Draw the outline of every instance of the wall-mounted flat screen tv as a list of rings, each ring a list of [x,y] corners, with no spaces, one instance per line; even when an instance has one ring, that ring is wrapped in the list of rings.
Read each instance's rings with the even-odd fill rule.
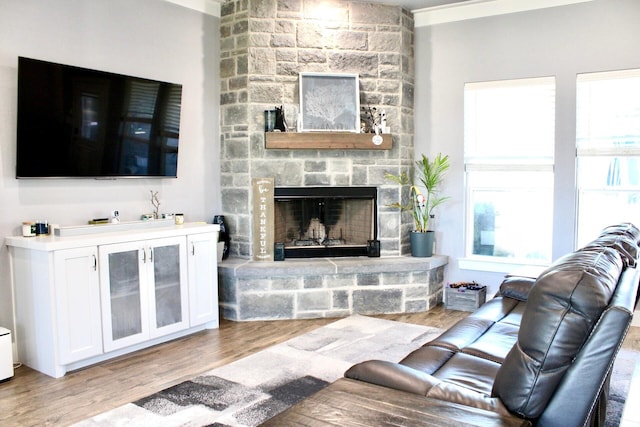
[[[17,137],[16,178],[113,178],[136,177],[177,177],[177,169],[182,85],[19,57],[18,66]]]

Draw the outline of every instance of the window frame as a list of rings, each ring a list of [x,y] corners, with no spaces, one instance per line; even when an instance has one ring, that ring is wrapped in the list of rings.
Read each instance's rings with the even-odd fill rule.
[[[538,187],[548,193],[550,202],[548,216],[549,221],[553,224],[554,179],[556,112],[556,89],[557,85],[555,76],[500,80],[487,82],[467,83],[464,87],[464,127],[465,131],[464,148],[464,170],[465,178],[464,189],[465,193],[464,206],[464,246],[465,250],[464,258],[459,259],[460,268],[484,271],[503,272],[509,272],[520,266],[545,265],[552,260],[553,236],[551,226],[549,232],[549,242],[545,260],[513,257],[504,257],[492,255],[473,254],[474,246],[475,207],[472,202],[475,191],[489,191],[489,186],[474,187],[470,180],[470,174],[488,171],[507,172],[532,172],[551,173],[551,184]],[[505,157],[493,156],[486,157],[469,155],[468,134],[470,128],[474,129],[474,124],[468,123],[469,118],[468,91],[476,89],[517,87],[521,88],[525,86],[533,87],[539,84],[549,91],[549,97],[553,110],[547,114],[552,119],[546,131],[552,139],[544,154],[535,157],[523,156],[509,156]],[[516,189],[497,185],[494,189],[506,189],[506,191],[517,191]],[[473,154],[477,154],[478,147],[474,147]]]
[[[605,157],[622,158],[633,158],[640,162],[640,143],[636,146],[630,146],[622,145],[618,146],[606,144],[602,146],[597,146],[589,142],[593,140],[612,139],[623,137],[622,135],[603,134],[596,132],[584,134],[580,132],[581,128],[585,119],[581,118],[581,114],[587,113],[591,119],[591,108],[593,101],[581,108],[582,97],[580,85],[585,84],[621,80],[631,78],[640,80],[640,68],[635,69],[613,70],[597,72],[580,73],[576,75],[576,96],[575,100],[576,118],[576,135],[575,142],[576,152],[575,213],[575,230],[574,235],[576,248],[588,242],[582,236],[593,236],[593,229],[581,231],[581,209],[586,203],[583,196],[588,193],[598,193],[604,196],[612,196],[617,193],[640,194],[640,184],[633,186],[616,186],[605,183],[601,186],[583,185],[580,179],[581,175],[582,160],[596,159]],[[624,135],[624,138],[636,139],[640,142],[640,128],[635,135]],[[640,102],[638,102],[638,113],[636,117],[640,118]],[[627,94],[624,99],[636,99]]]

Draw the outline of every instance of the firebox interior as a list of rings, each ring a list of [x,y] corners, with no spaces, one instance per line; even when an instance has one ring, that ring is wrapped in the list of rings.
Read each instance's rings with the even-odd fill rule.
[[[288,187],[275,189],[275,241],[284,243],[286,257],[293,258],[351,256],[368,256],[368,242],[377,239],[377,189],[373,187]]]

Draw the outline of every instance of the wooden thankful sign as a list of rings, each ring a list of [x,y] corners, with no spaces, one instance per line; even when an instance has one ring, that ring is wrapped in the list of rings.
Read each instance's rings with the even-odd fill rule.
[[[252,182],[253,186],[253,261],[274,261],[274,178],[254,178]]]

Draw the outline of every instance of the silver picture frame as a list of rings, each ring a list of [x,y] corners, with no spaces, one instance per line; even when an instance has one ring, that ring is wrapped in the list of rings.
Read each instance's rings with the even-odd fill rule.
[[[360,132],[360,122],[359,75],[354,73],[325,73],[303,72],[299,74],[300,114],[298,126],[300,132],[315,131],[327,131]]]

